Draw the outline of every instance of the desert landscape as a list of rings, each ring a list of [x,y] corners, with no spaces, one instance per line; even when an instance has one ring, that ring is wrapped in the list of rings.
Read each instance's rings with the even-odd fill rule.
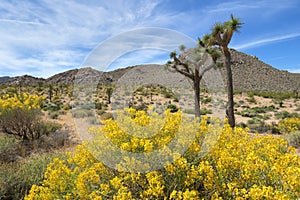
[[[190,83],[184,76],[173,72],[169,72],[164,65],[139,65],[108,72],[101,72],[91,68],[85,68],[63,72],[46,79],[40,79],[26,75],[12,78],[3,78],[1,82],[1,96],[25,93],[42,97],[41,107],[42,111],[42,120],[44,124],[43,135],[34,140],[21,140],[12,136],[1,133],[1,147],[0,151],[1,159],[1,195],[8,197],[2,199],[10,199],[16,190],[9,187],[16,187],[25,190],[25,186],[19,185],[18,181],[28,186],[37,180],[19,180],[19,176],[7,180],[8,175],[14,173],[14,169],[19,173],[31,173],[21,169],[21,165],[29,165],[30,170],[35,165],[43,165],[40,174],[45,168],[47,163],[54,157],[64,157],[64,151],[74,151],[76,146],[93,136],[86,134],[79,134],[79,132],[88,132],[89,128],[93,126],[101,127],[105,126],[105,120],[116,118],[116,112],[130,107],[142,111],[148,112],[149,108],[161,115],[168,109],[175,113],[180,109],[185,116],[194,117],[194,98]],[[248,128],[250,134],[258,134],[262,136],[269,136],[286,140],[292,146],[296,148],[296,152],[299,156],[299,131],[289,135],[280,124],[287,119],[299,119],[300,111],[300,97],[297,89],[300,82],[300,75],[277,70],[253,57],[231,49],[233,56],[233,70],[235,91],[234,96],[234,105],[237,127]],[[201,83],[200,104],[202,116],[225,118],[226,102],[226,95],[223,82],[219,83],[220,88],[208,88],[205,80]],[[82,74],[97,81],[94,87],[95,91],[90,91],[78,88],[82,97],[75,94],[74,81],[84,82],[77,74]],[[245,88],[242,84],[245,78],[241,74],[246,69],[253,74],[249,79]],[[271,82],[275,76],[285,84],[277,85],[278,81]],[[124,90],[124,85],[135,85],[132,89]],[[295,121],[294,130],[300,129],[299,123]],[[16,186],[9,185],[4,181],[10,181],[9,184],[16,184]],[[261,81],[257,81],[256,76],[260,76]],[[19,195],[26,193],[29,191],[23,191]],[[223,74],[222,79],[227,79]]]
[[[300,87],[299,52],[300,42],[299,11],[300,5],[298,1],[290,0],[283,3],[269,0],[257,1],[202,1],[122,0],[100,1],[55,1],[45,0],[7,1],[0,2],[0,200],[139,200],[207,200],[300,200]]]

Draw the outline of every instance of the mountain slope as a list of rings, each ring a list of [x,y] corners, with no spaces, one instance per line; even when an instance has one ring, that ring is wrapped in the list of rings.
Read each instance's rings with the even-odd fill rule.
[[[41,78],[34,77],[29,75],[22,75],[24,76],[19,76],[10,78],[8,79],[4,82],[1,84],[14,85],[24,85],[22,86],[31,85],[37,85],[41,83],[45,83],[45,79]]]
[[[0,83],[6,82],[11,78],[8,76],[2,76],[4,77],[0,77]]]
[[[232,64],[234,85],[234,89],[239,90],[265,91],[282,92],[300,90],[300,74],[289,73],[288,71],[284,71],[276,69],[269,65],[259,60],[257,57],[248,55],[244,53],[235,50],[231,50],[232,58]],[[225,69],[222,69],[224,76],[225,74]]]

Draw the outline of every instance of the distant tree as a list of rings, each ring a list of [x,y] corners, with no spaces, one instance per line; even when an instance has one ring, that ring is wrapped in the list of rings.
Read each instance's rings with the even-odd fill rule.
[[[209,48],[205,48],[199,43],[196,48],[185,50],[185,46],[181,45],[180,48],[181,53],[178,57],[175,51],[170,53],[170,57],[173,61],[168,61],[167,65],[170,69],[183,75],[188,78],[193,82],[193,86],[195,102],[195,117],[200,117],[200,83],[205,73],[206,72],[216,66],[216,61],[220,56],[219,52],[216,49],[208,47]]]
[[[112,86],[108,86],[106,89],[106,93],[108,97],[108,104],[112,103],[111,102],[111,96],[113,92],[113,87]]]
[[[55,94],[57,97],[59,93],[59,88],[55,87],[57,88],[54,88]]]
[[[224,65],[226,69],[227,82],[227,86],[228,100],[226,113],[228,117],[229,123],[232,128],[235,127],[234,107],[233,92],[233,82],[231,64],[231,56],[230,51],[228,46],[231,40],[234,33],[239,31],[239,30],[242,26],[243,23],[237,18],[232,15],[231,14],[231,19],[223,23],[217,23],[213,26],[212,31],[210,34],[204,35],[203,39],[198,41],[200,44],[205,47],[219,47],[225,57]]]
[[[50,83],[49,88],[49,98],[51,102],[53,95],[53,87]]]
[[[37,91],[40,92],[42,91],[43,83],[44,82],[38,81],[38,86]]]

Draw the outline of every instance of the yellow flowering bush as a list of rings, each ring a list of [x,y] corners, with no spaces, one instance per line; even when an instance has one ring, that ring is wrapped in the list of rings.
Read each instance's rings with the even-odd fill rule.
[[[293,117],[291,118],[287,118],[280,120],[277,126],[276,127],[279,131],[281,133],[286,134],[290,133],[294,131],[300,130],[300,118]]]
[[[38,129],[39,129],[40,120],[39,115],[40,111],[40,107],[43,101],[43,97],[40,97],[36,95],[30,95],[26,93],[22,93],[20,94],[13,94],[15,95],[4,94],[0,99],[0,130],[5,133],[17,136],[24,140],[27,139],[33,139],[39,137],[40,134]]]
[[[0,115],[4,110],[21,109],[29,109],[27,110],[35,109],[39,109],[43,102],[44,98],[40,96],[27,94],[28,93],[22,93],[18,94],[12,94],[14,95],[5,94],[1,97],[0,98]]]
[[[172,114],[168,110],[163,117],[155,114],[148,115],[139,111],[128,110],[126,114],[119,115],[120,119],[106,121],[104,127],[99,129],[94,127],[89,130],[95,134],[95,139],[78,146],[74,153],[69,153],[67,159],[55,159],[48,167],[45,173],[45,178],[41,185],[33,185],[25,200],[40,199],[170,199],[277,199],[296,199],[300,197],[300,159],[295,153],[295,149],[288,146],[285,140],[268,136],[250,136],[247,129],[239,128],[232,129],[228,124],[223,125],[220,121],[216,120],[212,123],[207,123],[205,116],[200,122],[185,119],[180,112]],[[120,150],[110,154],[106,150],[108,143],[101,141],[103,134]],[[156,163],[165,162],[160,169],[152,163],[150,154],[154,152],[157,156]],[[189,143],[188,148],[180,156],[181,147]],[[145,157],[130,156],[141,152],[145,153]],[[190,137],[192,130],[195,134],[192,141],[185,139]],[[177,138],[173,148],[167,144],[173,142]],[[133,130],[138,132],[133,135],[128,133]],[[143,129],[148,126],[152,130]],[[103,147],[98,149],[96,144]],[[122,127],[127,123],[129,127]],[[164,147],[165,151],[158,151]],[[184,137],[177,136],[182,133]]]

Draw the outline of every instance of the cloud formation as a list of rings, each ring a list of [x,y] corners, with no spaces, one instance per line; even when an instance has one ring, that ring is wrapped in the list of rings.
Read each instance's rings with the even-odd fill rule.
[[[252,48],[286,39],[294,39],[299,36],[294,34],[288,35],[300,29],[299,24],[296,20],[289,19],[289,23],[293,23],[290,28],[287,24],[284,28],[276,26],[277,20],[289,11],[295,11],[299,5],[296,0],[291,0],[283,3],[267,0],[246,2],[238,0],[228,2],[218,1],[213,2],[192,0],[188,1],[154,0],[138,0],[128,1],[122,0],[100,1],[93,0],[89,1],[72,0],[68,1],[51,0],[31,1],[13,1],[2,1],[0,5],[0,56],[1,60],[0,67],[0,76],[8,75],[13,76],[27,74],[43,77],[48,77],[64,70],[80,67],[90,52],[105,40],[121,33],[139,28],[152,27],[167,28],[178,31],[196,40],[204,34],[210,31],[210,27],[216,22],[226,20],[233,13],[245,22],[242,34],[237,35],[232,42],[232,46],[242,49]],[[125,61],[125,57],[118,61],[118,65],[122,65],[121,60],[126,64],[137,64],[145,59],[154,62],[162,62],[162,54],[151,51],[150,55],[138,53],[139,58],[134,59],[132,53]],[[268,38],[254,41],[253,38],[258,38],[262,35],[272,35]],[[259,17],[259,21],[253,17]],[[267,27],[269,22],[272,26]]]
[[[300,37],[300,33],[295,33],[291,34],[283,35],[279,36],[275,36],[268,38],[260,39],[250,42],[242,44],[235,46],[231,47],[234,48],[238,50],[241,50],[251,48],[259,47],[259,46],[268,44],[281,41],[284,40],[291,39],[295,38]]]

